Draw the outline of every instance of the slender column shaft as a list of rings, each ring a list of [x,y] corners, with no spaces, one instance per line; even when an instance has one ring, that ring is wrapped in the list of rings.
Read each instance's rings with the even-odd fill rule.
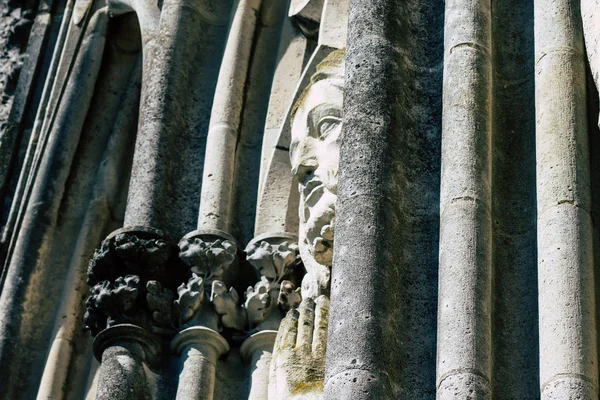
[[[216,75],[219,67],[231,8],[231,0],[214,3],[204,0],[167,0],[163,3],[157,38],[151,44],[149,66],[144,72],[148,79],[144,84],[140,110],[140,119],[124,226],[149,226],[163,230],[170,239],[178,238],[194,227],[198,212],[199,187],[202,165],[199,160],[204,144],[204,122],[200,119],[209,112],[214,92]]]
[[[178,384],[176,399],[180,400],[195,399],[212,400],[214,395],[215,378],[217,361],[220,356],[230,349],[225,339],[216,332],[211,329],[203,327],[193,327],[180,332],[174,339],[172,343],[172,348],[176,353],[181,355],[181,371]]]
[[[266,0],[261,2],[260,17],[257,24],[247,81],[244,107],[241,118],[239,137],[235,158],[234,178],[231,204],[233,208],[231,219],[239,231],[232,232],[242,243],[248,243],[253,237],[255,219],[258,212],[257,207],[262,142],[265,137],[267,113],[275,71],[275,67],[278,62],[278,49],[282,34],[283,20],[287,18],[287,13],[289,4],[287,0]],[[275,224],[270,224],[270,232],[279,229]],[[275,214],[276,210],[268,210],[267,213]],[[286,167],[285,172],[290,170]]]
[[[445,50],[442,129],[442,162],[440,204],[440,232],[437,374],[436,382],[438,399],[472,398],[491,399],[491,291],[492,287],[491,196],[491,24],[491,6],[489,0],[451,0],[446,2],[445,25]]]
[[[269,379],[270,367],[272,358],[272,354],[275,341],[277,335],[277,331],[268,330],[259,332],[246,339],[242,345],[240,350],[243,358],[249,362],[251,370],[251,385],[248,400],[266,400],[268,396]]]
[[[160,350],[160,344],[157,339],[152,336],[143,329],[133,325],[122,324],[103,330],[94,340],[94,353],[101,362],[98,373],[97,400],[113,400],[150,399],[155,398],[155,389],[148,375],[148,364],[156,360],[157,355]]]
[[[211,116],[207,140],[201,199],[198,221],[198,229],[216,229],[228,232],[231,221],[231,205],[234,176],[235,154],[239,134],[248,70],[252,49],[258,11],[262,0],[240,0],[235,11],[224,55],[224,60],[219,75]]]
[[[139,88],[141,77],[141,56],[133,69],[124,100],[120,105],[120,110],[115,120],[114,129],[104,154],[102,163],[96,175],[96,184],[75,247],[61,305],[61,309],[58,314],[56,334],[49,352],[38,395],[39,399],[62,399],[67,385],[69,369],[72,365],[73,354],[80,335],[80,323],[84,310],[81,293],[87,293],[86,274],[89,255],[102,239],[108,226],[111,212],[119,195],[119,190],[123,184],[121,176],[126,176],[123,172],[127,163],[127,150],[132,148],[134,137],[136,117],[139,100]]]
[[[598,379],[595,300],[592,241],[592,223],[590,215],[590,180],[586,108],[586,80],[581,19],[577,0],[540,1],[535,0],[536,112],[537,205],[539,314],[540,382],[542,399],[562,399],[567,398],[594,399],[598,398]]]
[[[22,351],[16,347],[20,340],[19,330],[28,324],[27,318],[29,314],[23,308],[27,303],[25,297],[29,288],[30,278],[37,268],[45,264],[43,247],[49,236],[54,230],[63,193],[86,114],[93,94],[105,44],[108,15],[105,8],[96,12],[90,22],[74,67],[72,81],[68,84],[47,145],[40,165],[38,174],[32,190],[30,200],[8,268],[0,302],[0,364],[5,371],[18,371],[11,363],[12,353]],[[5,373],[0,375],[0,387],[5,388],[4,396],[11,397],[10,391],[5,391],[14,386],[11,373]]]
[[[585,44],[586,51],[591,72],[597,88],[600,88],[600,23],[598,22],[600,19],[600,0],[581,0],[581,10],[584,33]]]

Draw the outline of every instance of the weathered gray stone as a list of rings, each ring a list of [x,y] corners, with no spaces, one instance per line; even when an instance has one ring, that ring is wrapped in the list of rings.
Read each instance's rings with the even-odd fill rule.
[[[435,340],[436,273],[439,187],[439,145],[441,70],[441,19],[437,18],[442,9],[438,3],[357,2],[350,2],[348,47],[346,59],[346,89],[344,95],[343,135],[331,293],[331,310],[325,383],[325,398],[431,398],[434,390],[434,370],[422,367],[433,364]]]
[[[598,359],[596,329],[595,293],[592,240],[590,177],[587,131],[585,75],[583,36],[578,3],[566,0],[554,2],[551,6],[536,4],[535,12],[536,94],[536,132],[538,243],[539,334],[540,362],[540,390],[542,399],[560,398],[565,394],[587,399],[597,398],[598,389]]]
[[[163,2],[157,36],[144,46],[147,50],[147,61],[143,72],[147,78],[143,83],[139,126],[127,207],[124,226],[149,226],[164,230],[169,238],[174,241],[195,228],[200,198],[200,190],[206,133],[208,129],[208,115],[212,103],[221,56],[225,42],[227,25],[232,2],[226,1],[213,5],[209,0],[173,1]],[[193,30],[180,30],[176,28],[181,23]],[[213,57],[204,57],[211,53]]]
[[[22,346],[27,345],[24,335],[31,328],[30,323],[34,323],[38,305],[44,303],[35,298],[35,293],[39,292],[31,280],[39,273],[50,260],[46,258],[48,244],[56,227],[61,202],[69,172],[84,121],[86,112],[89,107],[99,69],[105,41],[108,18],[106,8],[97,12],[90,22],[73,73],[74,78],[67,87],[66,100],[58,112],[52,134],[41,162],[37,178],[32,190],[27,212],[21,225],[18,237],[7,268],[0,299],[0,318],[3,322],[0,328],[0,364],[5,365],[13,364],[15,368],[9,369],[14,373],[20,373],[21,363],[10,361],[22,352]],[[19,381],[7,373],[0,377],[7,398],[17,396],[15,384]],[[24,309],[28,298],[34,303],[33,309]]]

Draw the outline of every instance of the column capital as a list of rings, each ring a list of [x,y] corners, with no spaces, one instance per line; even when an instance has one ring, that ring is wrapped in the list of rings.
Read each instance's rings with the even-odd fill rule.
[[[242,358],[246,363],[250,363],[255,352],[260,351],[268,351],[272,352],[277,335],[277,331],[273,330],[267,330],[263,331],[260,331],[252,335],[245,340],[240,347],[240,351]]]

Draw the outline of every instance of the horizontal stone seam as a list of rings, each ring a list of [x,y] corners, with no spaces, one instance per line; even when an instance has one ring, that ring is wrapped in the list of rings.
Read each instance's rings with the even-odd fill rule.
[[[454,369],[448,372],[441,376],[437,385],[436,386],[436,390],[439,390],[443,382],[447,379],[453,376],[465,374],[468,375],[474,375],[483,378],[486,382],[488,389],[491,390],[491,380],[484,374],[474,369],[470,368],[457,368],[459,369]]]
[[[582,205],[571,200],[559,200],[558,203],[551,206],[547,208],[543,211],[540,213],[538,213],[537,221],[539,222],[542,217],[549,211],[557,207],[561,206],[566,205],[578,208],[582,210],[591,218],[591,212],[586,208],[582,206]]]
[[[467,49],[471,49],[479,51],[489,58],[491,59],[491,50],[487,47],[485,45],[474,42],[465,41],[454,45],[447,51],[447,55],[451,55],[456,50]]]
[[[599,392],[598,384],[593,382],[592,380],[584,375],[573,373],[559,373],[548,379],[545,383],[541,385],[541,391],[542,393],[546,390],[547,386],[556,381],[566,378],[573,378],[578,379],[584,381],[588,383],[593,387],[596,394]]]
[[[550,49],[546,51],[540,51],[541,55],[536,59],[535,64],[536,65],[538,65],[541,60],[548,55],[559,53],[572,53],[570,54],[581,56],[583,62],[583,50],[578,50],[574,48],[565,46],[561,47],[558,47]]]
[[[491,217],[492,214],[491,207],[484,201],[476,197],[470,196],[458,196],[460,197],[455,197],[447,201],[440,205],[440,218],[442,218],[448,207],[459,202],[472,203],[477,203],[483,206],[484,208]]]

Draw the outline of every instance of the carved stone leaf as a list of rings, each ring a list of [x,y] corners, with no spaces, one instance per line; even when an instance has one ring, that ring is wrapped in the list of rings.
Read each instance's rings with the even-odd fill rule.
[[[179,257],[190,267],[192,272],[209,280],[219,279],[226,269],[232,265],[236,255],[237,247],[234,243],[228,240],[216,240],[212,242],[203,240],[200,238],[196,237],[183,240],[180,244],[180,250]]]
[[[146,296],[146,301],[148,308],[152,314],[153,321],[160,326],[167,326],[171,324],[172,320],[172,309],[174,298],[173,292],[167,288],[163,288],[159,281],[148,281],[146,288],[147,293]]]
[[[132,275],[117,278],[114,282],[104,281],[95,285],[91,291],[91,295],[86,302],[86,313],[84,317],[84,321],[94,335],[107,327],[117,323],[130,322],[136,319],[137,306],[137,302],[140,291],[140,280],[138,276]]]
[[[237,292],[233,287],[228,290],[225,284],[220,281],[214,281],[212,284],[212,288],[210,300],[213,305],[216,312],[220,317],[221,323],[223,327],[239,330],[243,330],[246,323],[246,314],[239,304],[239,296]]]
[[[272,281],[278,281],[291,273],[299,261],[299,250],[296,244],[285,241],[279,244],[271,244],[266,241],[261,241],[260,244],[254,242],[246,248],[247,259],[259,272],[263,276]]]
[[[194,273],[188,282],[180,285],[177,290],[178,294],[178,298],[174,303],[175,309],[177,310],[179,318],[179,324],[182,325],[189,321],[200,308],[202,301],[204,298],[204,289],[203,278]]]
[[[271,280],[275,280],[278,276],[278,272],[272,258],[273,248],[267,241],[263,241],[259,243],[254,243],[247,247],[246,251],[247,255],[247,260],[258,270],[260,274]]]
[[[246,300],[245,305],[248,315],[248,322],[250,327],[253,327],[259,324],[265,320],[271,303],[270,290],[271,284],[264,275],[259,282],[253,287],[248,287],[246,294]]]
[[[281,287],[278,299],[278,303],[281,310],[287,312],[288,310],[297,308],[301,302],[302,298],[300,292],[301,294],[301,289],[296,287],[292,282],[285,280],[281,283]]]

